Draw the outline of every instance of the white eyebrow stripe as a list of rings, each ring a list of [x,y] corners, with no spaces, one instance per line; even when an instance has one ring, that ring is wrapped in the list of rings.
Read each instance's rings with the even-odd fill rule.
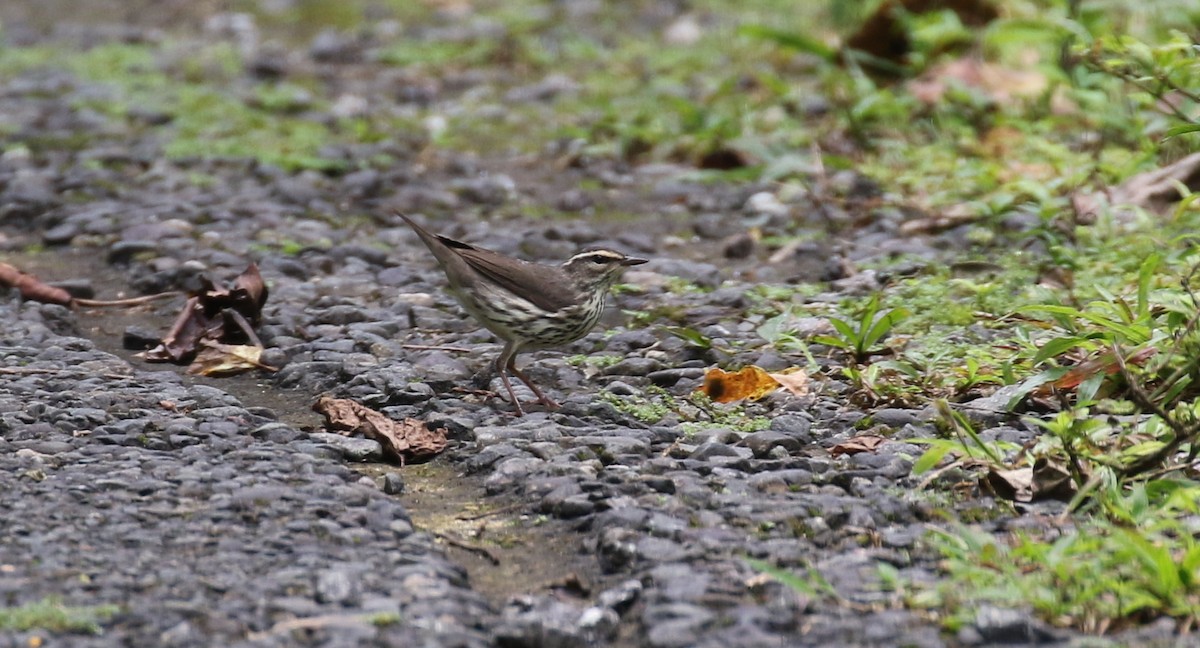
[[[571,257],[568,262],[579,260],[593,259],[598,257],[606,260],[615,261],[623,260],[625,256],[619,253],[607,250],[591,250],[593,251],[581,252]]]

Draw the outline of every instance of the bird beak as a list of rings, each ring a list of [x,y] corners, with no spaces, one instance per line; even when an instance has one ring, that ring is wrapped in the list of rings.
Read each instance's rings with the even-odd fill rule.
[[[621,266],[629,266],[640,265],[648,262],[648,260],[646,259],[634,257],[627,257],[621,261]]]

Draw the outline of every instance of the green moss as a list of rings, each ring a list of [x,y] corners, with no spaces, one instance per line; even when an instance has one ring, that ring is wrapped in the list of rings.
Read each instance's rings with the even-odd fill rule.
[[[112,605],[80,606],[65,606],[58,597],[48,597],[41,600],[16,607],[0,607],[0,630],[16,631],[21,632],[40,629],[52,632],[73,632],[95,634],[101,634],[101,624],[119,612],[119,607]]]

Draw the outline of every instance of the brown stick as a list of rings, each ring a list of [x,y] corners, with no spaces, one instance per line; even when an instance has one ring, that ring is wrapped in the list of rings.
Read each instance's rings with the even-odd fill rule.
[[[414,350],[441,350],[450,352],[467,353],[473,352],[473,350],[468,348],[455,346],[443,345],[404,344],[400,346],[405,349]]]
[[[471,543],[446,533],[438,532],[433,532],[434,536],[452,546],[482,556],[495,566],[502,564],[500,558],[487,548]]]
[[[312,629],[334,626],[342,626],[371,624],[378,614],[330,614],[290,619],[278,622],[266,631],[248,633],[247,639],[251,641],[259,641],[275,636],[287,634],[295,630]]]
[[[143,305],[150,302],[182,295],[183,293],[179,291],[170,291],[156,294],[124,299],[112,300],[97,300],[78,298],[71,300],[74,305],[85,307],[119,307]]]
[[[455,516],[458,521],[473,521],[496,515],[500,515],[522,509],[526,507],[528,503],[522,502],[491,510],[477,514],[462,516]]]

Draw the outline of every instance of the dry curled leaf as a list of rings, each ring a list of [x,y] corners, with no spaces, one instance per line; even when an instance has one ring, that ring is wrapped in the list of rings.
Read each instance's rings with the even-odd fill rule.
[[[770,373],[755,365],[749,365],[736,372],[727,372],[719,368],[712,368],[706,372],[703,385],[697,390],[706,394],[713,402],[728,403],[744,400],[758,400],[778,389],[783,388],[796,397],[807,395],[809,381],[807,373],[803,369],[796,367],[777,373]]]
[[[1082,192],[1073,196],[1073,207],[1077,214],[1096,214],[1104,204],[1115,206],[1136,206],[1161,215],[1169,214],[1188,191],[1193,192],[1200,190],[1200,153],[1193,153],[1169,165],[1129,177],[1122,183],[1099,192]],[[1123,221],[1131,220],[1135,214],[1130,209],[1117,209],[1116,216]]]
[[[797,397],[804,396],[809,393],[809,376],[803,369],[797,368],[793,368],[779,373],[773,373],[767,374],[772,378],[779,383],[781,387]]]
[[[260,322],[262,309],[267,299],[268,291],[256,265],[252,263],[234,281],[228,290],[217,288],[207,281],[203,290],[189,298],[168,332],[157,347],[136,355],[150,362],[171,362],[179,364],[190,364],[211,342],[226,345],[250,345],[261,349],[262,345],[253,327]],[[259,367],[256,360],[243,366],[242,370]],[[203,367],[193,373],[206,372]],[[235,373],[232,369],[219,373]],[[205,362],[212,362],[211,355]]]
[[[998,64],[983,61],[973,56],[963,58],[943,63],[931,69],[920,77],[909,82],[908,87],[911,94],[919,100],[930,105],[941,103],[949,89],[956,86],[974,89],[1000,104],[1007,105],[1021,98],[1035,97],[1044,93],[1049,84],[1047,77],[1038,71],[1007,68]],[[995,143],[984,140],[985,148],[995,148]]]
[[[1026,503],[1042,499],[1068,500],[1075,494],[1075,487],[1067,470],[1062,466],[1039,457],[1032,467],[1026,467],[1010,470],[989,470],[984,477],[985,482],[996,496],[1007,500]]]
[[[443,451],[447,445],[446,430],[441,428],[430,430],[421,421],[411,418],[398,421],[352,400],[322,396],[313,406],[313,410],[324,415],[329,428],[347,436],[357,433],[377,441],[383,446],[384,454],[398,460],[401,464],[427,459]]]
[[[228,345],[205,340],[201,342],[202,347],[187,370],[188,374],[207,376],[229,375],[255,369],[259,369],[274,372],[279,369],[259,362],[264,348],[247,345]]]
[[[885,437],[877,435],[868,434],[854,437],[844,442],[839,443],[833,446],[830,450],[830,454],[834,457],[842,455],[852,455],[867,452],[873,452],[889,439]]]

